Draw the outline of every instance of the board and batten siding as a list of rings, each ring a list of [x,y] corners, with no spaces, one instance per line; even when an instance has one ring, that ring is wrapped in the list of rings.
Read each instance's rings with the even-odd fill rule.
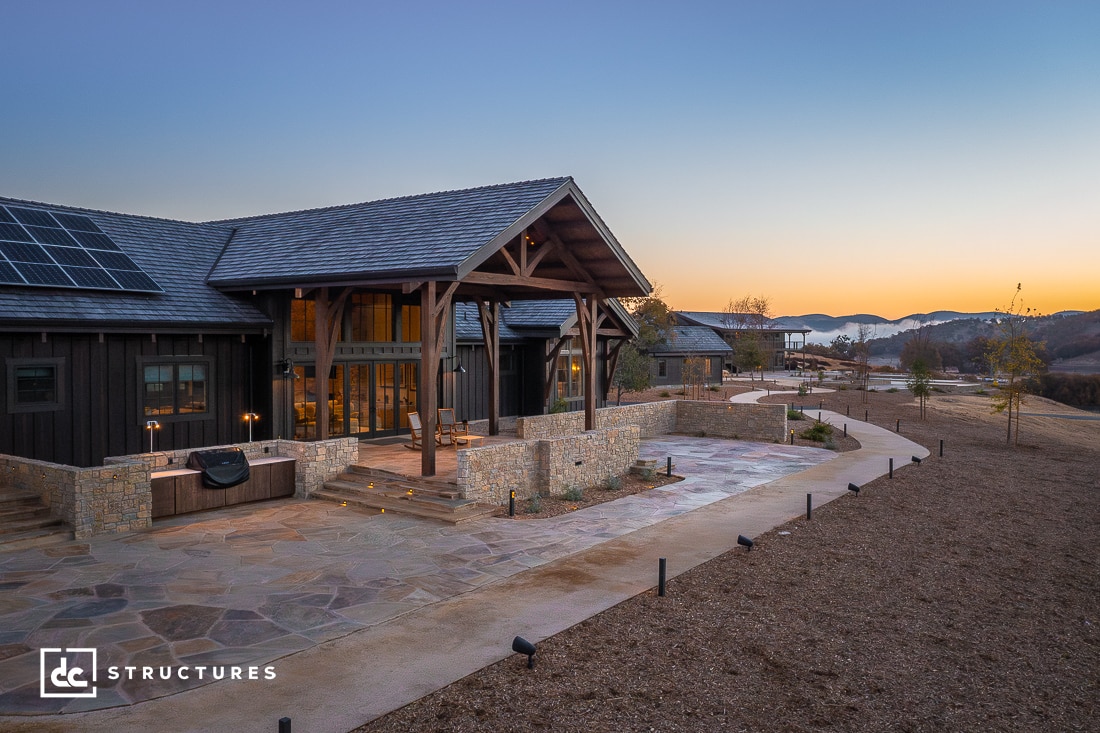
[[[0,338],[0,453],[77,466],[101,465],[103,457],[147,452],[149,445],[141,403],[142,365],[159,361],[186,361],[189,356],[208,364],[208,411],[202,415],[156,416],[161,425],[154,442],[155,449],[191,448],[232,443],[248,439],[243,415],[251,410],[262,415],[253,432],[256,438],[266,435],[264,415],[270,416],[271,361],[265,339],[255,336],[205,335],[201,341],[196,335],[158,334],[155,342],[149,334],[110,334],[82,333],[1,333]],[[64,396],[59,409],[36,411],[13,411],[9,405],[10,359],[50,359],[60,364],[59,385]]]

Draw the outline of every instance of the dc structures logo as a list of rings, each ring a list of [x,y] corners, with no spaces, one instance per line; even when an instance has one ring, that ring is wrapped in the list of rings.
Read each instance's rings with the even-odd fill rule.
[[[40,653],[40,698],[96,698],[97,652],[96,648],[41,648]]]

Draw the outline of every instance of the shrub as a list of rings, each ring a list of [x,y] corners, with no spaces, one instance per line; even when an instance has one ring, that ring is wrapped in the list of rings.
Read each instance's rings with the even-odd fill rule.
[[[617,476],[613,476],[608,479],[607,485],[607,489],[612,491],[621,489],[622,485],[622,479]]]
[[[802,431],[799,435],[804,439],[819,442],[823,442],[833,434],[833,427],[827,423],[815,421],[814,425]]]
[[[891,387],[885,391],[888,393],[898,393],[899,389],[896,387]]]
[[[684,389],[680,389],[675,392],[675,394],[680,395],[686,395],[686,391]]]
[[[583,491],[581,487],[574,486],[566,490],[563,494],[563,498],[568,501],[581,501],[583,498]]]
[[[659,393],[660,398],[661,397],[662,397],[666,398],[671,396],[669,391],[665,390],[664,390]]]
[[[798,388],[798,396],[805,396],[808,394],[808,390],[805,384],[800,384]]]
[[[830,436],[825,439],[824,444],[824,448],[835,451],[839,449],[834,439]]]
[[[719,387],[715,385],[709,385],[708,390],[712,392],[717,392],[719,391]]]
[[[797,410],[791,409],[787,409],[787,420],[804,420],[805,418],[803,414]]]
[[[568,408],[568,404],[563,398],[556,398],[549,408],[549,413],[554,414],[567,412]]]
[[[528,513],[537,513],[541,512],[541,496],[536,493],[529,498],[528,503]]]

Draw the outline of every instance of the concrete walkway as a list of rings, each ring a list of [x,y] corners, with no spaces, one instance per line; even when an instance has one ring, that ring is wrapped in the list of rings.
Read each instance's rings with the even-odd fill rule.
[[[734,548],[737,534],[756,536],[805,512],[805,494],[813,492],[815,507],[846,493],[847,482],[864,483],[886,473],[890,457],[900,469],[913,455],[926,456],[926,449],[881,428],[848,419],[849,433],[861,441],[863,450],[838,455],[798,472],[746,489],[722,491],[731,474],[730,460],[704,454],[676,453],[677,472],[691,475],[693,481],[670,486],[661,511],[632,497],[603,505],[600,513],[583,519],[580,511],[566,519],[600,523],[604,532],[587,531],[588,547],[560,547],[562,554],[531,569],[510,574],[425,603],[368,628],[324,641],[274,661],[276,680],[222,681],[131,706],[62,715],[0,718],[0,728],[15,731],[86,730],[274,730],[277,719],[289,715],[298,731],[346,731],[510,655],[509,642],[516,633],[536,642],[656,585],[657,557],[666,557],[671,577]],[[777,452],[770,457],[796,457],[800,450],[782,446],[682,439],[697,445],[716,442],[719,450],[738,445]],[[538,535],[537,522],[486,521]],[[615,513],[636,518],[647,513],[652,521],[616,527]],[[841,416],[825,412],[825,420],[839,421]],[[708,511],[690,511],[706,503]]]

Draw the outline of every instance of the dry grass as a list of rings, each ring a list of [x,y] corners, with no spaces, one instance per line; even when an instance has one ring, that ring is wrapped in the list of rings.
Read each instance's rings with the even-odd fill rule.
[[[864,491],[815,510],[813,522],[798,520],[758,538],[753,553],[731,552],[671,580],[666,598],[644,593],[539,644],[536,669],[528,671],[518,656],[487,668],[364,727],[361,731],[953,731],[1096,730],[1100,702],[1100,566],[1100,423],[1025,417],[1019,449],[1004,446],[1004,417],[989,415],[988,403],[977,397],[934,396],[927,421],[920,422],[909,394],[870,394],[871,421],[892,428],[900,418],[903,434],[933,450],[930,460],[864,486]],[[863,411],[857,392],[822,395],[826,409]],[[1063,407],[1035,402],[1024,411],[1051,412]],[[939,439],[946,440],[946,456],[937,458]]]

